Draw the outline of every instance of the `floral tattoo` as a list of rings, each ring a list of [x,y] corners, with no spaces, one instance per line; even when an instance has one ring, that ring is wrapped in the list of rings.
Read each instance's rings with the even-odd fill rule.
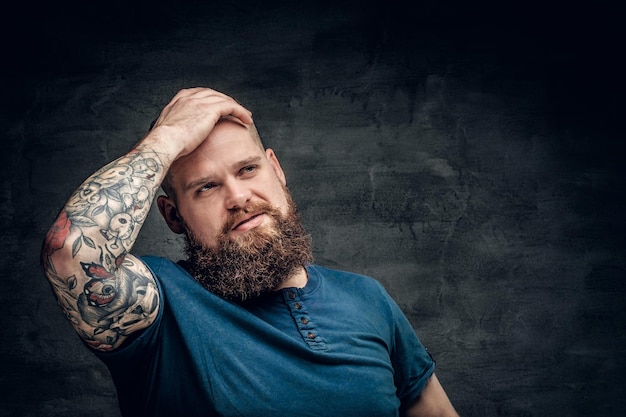
[[[135,150],[98,171],[85,181],[71,197],[48,232],[44,242],[41,261],[46,275],[66,316],[86,343],[100,350],[110,350],[120,345],[125,338],[136,330],[146,327],[155,317],[158,305],[158,292],[150,273],[144,265],[133,257],[127,257],[139,231],[147,216],[164,169],[156,154]],[[63,257],[59,257],[59,249],[65,249]]]

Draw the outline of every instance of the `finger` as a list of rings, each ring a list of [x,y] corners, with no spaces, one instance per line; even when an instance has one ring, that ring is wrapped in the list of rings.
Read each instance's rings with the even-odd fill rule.
[[[173,115],[188,113],[188,115],[195,113],[198,118],[209,122],[213,125],[222,117],[230,115],[238,119],[245,124],[253,124],[252,113],[231,97],[210,88],[197,88],[190,88],[179,91],[164,108],[159,116],[153,123],[151,127],[159,124]],[[191,112],[190,109],[197,109]]]
[[[239,103],[231,97],[225,94],[209,89],[199,89],[186,98],[190,100],[196,100],[200,102],[212,105],[218,105],[220,110],[218,112],[218,119],[221,117],[230,115],[239,119],[244,123],[249,124],[253,123],[252,112]]]
[[[212,97],[228,99],[232,99],[233,98],[223,93],[216,90],[210,88],[200,87],[193,87],[180,90],[171,100],[173,102],[182,98],[199,98]]]
[[[192,103],[196,103],[200,102],[205,103],[209,103],[226,100],[233,99],[212,89],[197,87],[195,88],[190,88],[179,90],[165,107],[162,110],[156,122],[160,121],[166,117],[176,108],[185,108]]]
[[[253,124],[252,113],[247,109],[233,100],[229,99],[216,102],[212,102],[208,104],[206,110],[202,119],[206,120],[210,120],[210,124],[213,126],[218,122],[220,118],[227,117],[232,117],[240,121],[245,124]]]
[[[252,116],[252,112],[240,105],[237,105],[230,114],[231,115],[237,118],[246,124],[252,124],[253,122]]]

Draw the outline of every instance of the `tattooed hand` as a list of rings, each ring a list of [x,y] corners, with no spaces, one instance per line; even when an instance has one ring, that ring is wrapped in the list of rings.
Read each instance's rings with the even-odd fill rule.
[[[118,348],[129,335],[150,325],[156,316],[160,302],[155,280],[148,268],[138,259],[131,255],[130,251],[145,220],[156,193],[172,162],[191,152],[204,141],[221,117],[234,117],[245,123],[252,123],[251,113],[231,98],[212,89],[195,88],[180,91],[163,110],[151,130],[133,150],[94,173],[73,193],[46,236],[42,252],[42,265],[59,303],[78,334],[92,347],[103,351]]]

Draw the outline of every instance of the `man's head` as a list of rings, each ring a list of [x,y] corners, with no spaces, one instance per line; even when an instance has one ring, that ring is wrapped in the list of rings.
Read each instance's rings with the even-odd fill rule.
[[[286,187],[286,177],[272,149],[264,149],[254,126],[244,125],[235,119],[225,118],[218,123],[209,136],[195,151],[179,159],[171,166],[163,188],[167,195],[158,197],[158,206],[171,231],[186,234],[189,270],[195,278],[211,290],[227,298],[245,299],[273,289],[295,271],[311,261],[310,241],[299,220],[292,200]]]

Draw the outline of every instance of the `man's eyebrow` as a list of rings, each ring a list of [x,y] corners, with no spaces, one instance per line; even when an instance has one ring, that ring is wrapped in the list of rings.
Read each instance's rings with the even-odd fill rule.
[[[258,156],[253,156],[246,159],[242,160],[237,163],[234,164],[234,167],[238,168],[241,167],[255,163],[257,163],[261,160],[261,156],[256,155]]]
[[[184,187],[184,192],[189,190],[208,183],[211,182],[214,177],[213,175],[208,175],[210,176],[205,176],[194,180],[190,182]],[[256,155],[258,156],[252,156],[243,160],[241,160],[233,164],[233,168],[238,170],[241,168],[251,164],[258,163],[263,157]]]
[[[207,177],[203,177],[190,182],[185,186],[183,188],[184,191],[188,191],[197,187],[201,185],[204,185],[210,182],[212,177],[208,176]]]

